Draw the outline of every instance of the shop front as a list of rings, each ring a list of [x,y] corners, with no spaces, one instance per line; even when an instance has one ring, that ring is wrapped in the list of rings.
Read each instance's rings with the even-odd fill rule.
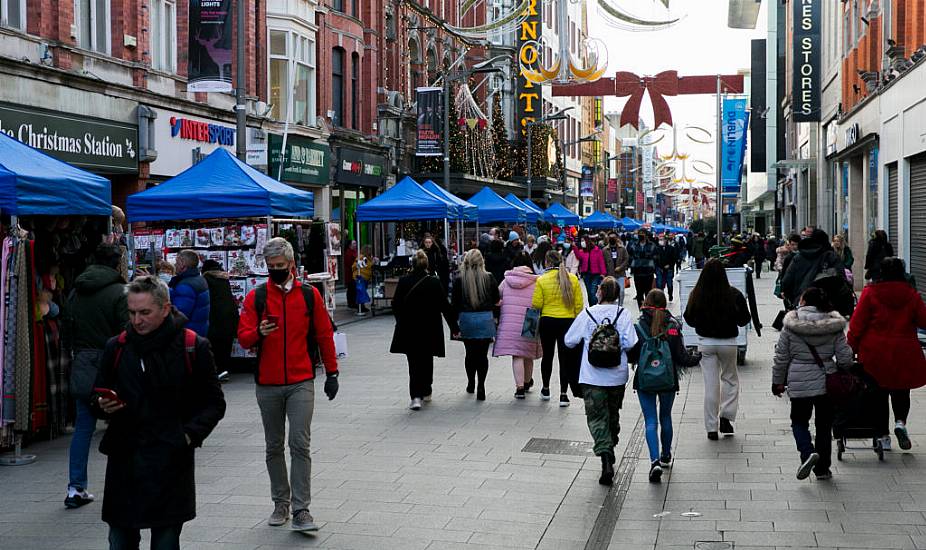
[[[358,225],[356,217],[356,210],[359,205],[376,196],[382,189],[385,184],[388,166],[386,157],[372,152],[346,146],[336,147],[337,162],[331,194],[331,221],[340,223],[346,241],[358,238]],[[371,238],[368,227],[361,227],[358,240],[364,244],[371,244]]]
[[[0,101],[0,132],[31,146],[55,158],[107,178],[112,184],[113,201],[117,204],[124,203],[125,194],[132,191],[137,179],[139,166],[138,127],[133,124]]]
[[[147,157],[150,161],[148,173],[153,182],[160,182],[177,175],[197,163],[217,149],[223,148],[235,155],[238,136],[234,122],[213,119],[171,110],[145,106],[141,106],[139,119],[143,122],[141,130]],[[267,133],[257,128],[248,128],[247,143],[247,164],[265,172],[267,167]]]
[[[290,134],[286,138],[286,150],[282,170],[280,165],[283,136],[278,134],[269,134],[268,139],[268,175],[289,185],[314,192],[316,216],[325,219],[330,212],[329,204],[330,200],[329,186],[331,179],[331,152],[327,143],[319,142],[304,136]]]

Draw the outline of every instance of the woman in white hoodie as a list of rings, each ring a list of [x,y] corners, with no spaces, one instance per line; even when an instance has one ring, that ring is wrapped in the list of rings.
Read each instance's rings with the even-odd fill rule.
[[[826,374],[835,372],[839,368],[848,369],[853,363],[853,353],[845,337],[846,321],[833,307],[825,293],[820,288],[810,287],[801,295],[799,307],[784,316],[783,328],[775,348],[772,387],[773,394],[779,396],[787,390],[790,398],[792,429],[801,464],[797,472],[797,479],[806,479],[813,470],[818,480],[830,479],[832,429],[834,417],[834,405],[826,393]],[[815,417],[816,438],[812,441],[809,426],[811,414]]]

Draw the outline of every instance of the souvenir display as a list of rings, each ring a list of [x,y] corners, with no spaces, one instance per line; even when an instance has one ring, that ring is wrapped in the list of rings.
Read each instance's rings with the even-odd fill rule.
[[[240,244],[244,246],[254,246],[256,243],[256,230],[255,226],[245,225],[240,227]]]
[[[223,227],[210,228],[211,238],[211,246],[225,246],[225,228]]]
[[[211,233],[210,229],[206,228],[199,228],[194,230],[194,246],[197,248],[209,248],[212,244],[212,240]]]

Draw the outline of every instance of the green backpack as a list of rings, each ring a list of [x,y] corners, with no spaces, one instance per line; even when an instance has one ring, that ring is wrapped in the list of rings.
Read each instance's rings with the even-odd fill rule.
[[[639,339],[643,342],[636,372],[638,390],[653,393],[673,391],[676,384],[674,364],[672,358],[671,349],[665,335],[649,336],[638,322],[636,328]]]

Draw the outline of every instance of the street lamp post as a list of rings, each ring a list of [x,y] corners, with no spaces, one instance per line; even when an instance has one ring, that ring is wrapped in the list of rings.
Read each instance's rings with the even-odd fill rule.
[[[450,125],[449,115],[450,97],[450,85],[451,81],[461,80],[465,79],[474,74],[498,72],[502,70],[498,67],[494,66],[495,62],[510,58],[506,55],[500,55],[476,64],[472,68],[459,71],[453,74],[449,73],[449,68],[442,74],[442,82],[444,103],[443,108],[443,186],[445,190],[450,191],[450,151],[449,147]]]
[[[541,118],[535,121],[527,122],[527,198],[532,199],[532,130],[533,126],[555,120],[561,120],[566,119],[565,113],[575,107],[570,106],[559,110],[552,114]]]
[[[562,154],[563,158],[562,173],[562,185],[564,200],[566,195],[566,184],[567,180],[566,173],[566,148],[569,146],[586,142],[592,142],[597,141],[597,136],[599,132],[596,132],[582,137],[576,140],[562,143]],[[580,205],[581,199],[581,191],[577,185],[577,209]]]

